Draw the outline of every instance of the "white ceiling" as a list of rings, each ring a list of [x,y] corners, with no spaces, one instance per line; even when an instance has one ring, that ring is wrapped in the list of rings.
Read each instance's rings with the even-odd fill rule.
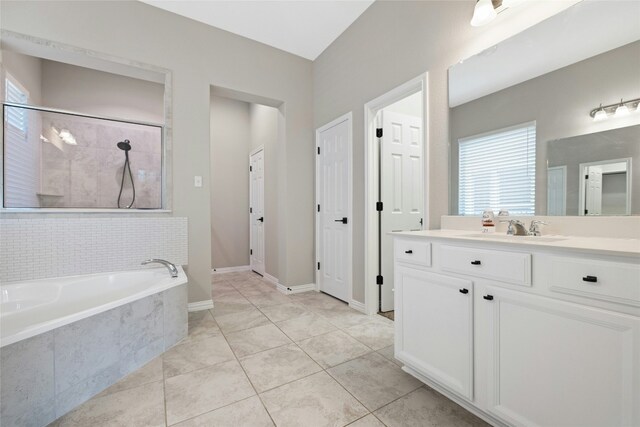
[[[145,3],[257,41],[313,61],[372,4],[374,0],[353,0],[347,1],[321,0],[160,0],[140,0]]]

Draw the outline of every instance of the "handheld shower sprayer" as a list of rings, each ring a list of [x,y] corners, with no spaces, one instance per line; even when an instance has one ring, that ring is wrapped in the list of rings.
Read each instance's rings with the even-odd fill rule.
[[[118,148],[124,151],[125,155],[125,161],[123,169],[120,189],[117,202],[118,209],[121,207],[121,198],[123,190],[125,177],[127,170],[131,181],[133,196],[130,204],[126,206],[127,209],[131,208],[135,201],[135,186],[131,170],[129,158],[129,152],[132,148],[129,140],[126,139],[117,143]]]

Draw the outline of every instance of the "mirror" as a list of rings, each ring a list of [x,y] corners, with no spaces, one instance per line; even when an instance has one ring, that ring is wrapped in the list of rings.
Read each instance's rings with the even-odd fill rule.
[[[170,192],[166,185],[170,167],[164,154],[170,149],[170,124],[170,75],[168,71],[154,66],[89,51],[3,30],[0,60],[0,97],[2,101],[2,196],[0,205],[4,212],[31,212],[37,209],[116,210],[143,210],[166,209],[170,207]]]
[[[640,215],[640,108],[640,28],[637,24],[640,8],[639,2],[591,2],[583,1],[507,40],[449,68],[450,144],[450,215],[479,215],[487,208],[497,211],[503,209],[521,215]]]

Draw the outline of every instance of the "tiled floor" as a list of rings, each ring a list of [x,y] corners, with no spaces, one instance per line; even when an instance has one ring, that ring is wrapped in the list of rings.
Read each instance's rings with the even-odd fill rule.
[[[55,422],[54,426],[228,426],[232,427],[285,426],[478,426],[486,424],[462,408],[435,392],[401,370],[400,363],[393,358],[393,322],[380,316],[365,316],[332,297],[312,292],[286,296],[255,274],[242,272],[216,275],[213,280],[214,310],[189,314],[189,336],[175,347]]]

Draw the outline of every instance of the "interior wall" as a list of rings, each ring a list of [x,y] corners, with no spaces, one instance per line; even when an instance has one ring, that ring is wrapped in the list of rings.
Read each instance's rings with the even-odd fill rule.
[[[249,265],[249,187],[248,156],[251,148],[250,107],[248,103],[218,96],[211,95],[211,151],[211,262],[212,268],[236,267]]]
[[[1,54],[2,62],[2,66],[29,91],[30,103],[37,105],[41,104],[42,61],[40,59],[10,51],[3,49]],[[3,101],[4,101],[4,83],[3,81],[1,92]]]
[[[278,132],[278,108],[252,103],[250,107],[251,150],[264,146],[265,188],[265,273],[279,279],[278,270],[279,261],[278,234],[278,196],[277,192],[278,174],[278,158],[277,154]]]
[[[637,97],[640,84],[640,41],[604,53],[451,109],[451,213],[458,213],[458,139],[531,121],[536,121],[536,214],[543,215],[547,213],[547,143],[552,140],[588,134],[640,123],[640,114],[631,114],[625,118],[612,118],[595,123],[588,113],[599,105],[613,103],[621,98],[630,99]],[[567,201],[567,215],[577,215],[577,194]],[[585,153],[595,153],[584,146]],[[577,174],[567,177],[577,181]]]
[[[356,177],[364,177],[364,104],[423,73],[428,72],[427,103],[424,113],[425,125],[425,173],[426,177],[425,196],[429,201],[426,228],[439,228],[441,215],[448,213],[448,131],[449,123],[447,79],[447,69],[456,62],[475,54],[570,6],[576,1],[532,2],[501,14],[490,24],[483,27],[471,27],[469,23],[473,12],[475,0],[456,1],[376,1],[330,46],[314,62],[314,123],[317,128],[348,112],[353,111],[353,174],[354,178],[353,299],[363,303],[365,286],[364,263],[364,180]]]
[[[173,149],[171,156],[173,171],[172,193],[173,197],[172,215],[189,217],[189,302],[210,300],[211,249],[210,98],[210,86],[214,85],[279,101],[281,105],[279,114],[278,183],[279,282],[287,286],[313,282],[314,263],[313,244],[313,170],[312,63],[305,59],[136,1],[2,1],[0,5],[0,28],[7,30],[162,67],[172,71]],[[203,176],[203,187],[194,187],[195,175]],[[74,25],[60,25],[70,21]]]
[[[88,114],[118,118],[126,120],[151,122],[160,124],[164,123],[164,85],[156,83],[63,63],[42,59],[42,101],[44,106]]]

